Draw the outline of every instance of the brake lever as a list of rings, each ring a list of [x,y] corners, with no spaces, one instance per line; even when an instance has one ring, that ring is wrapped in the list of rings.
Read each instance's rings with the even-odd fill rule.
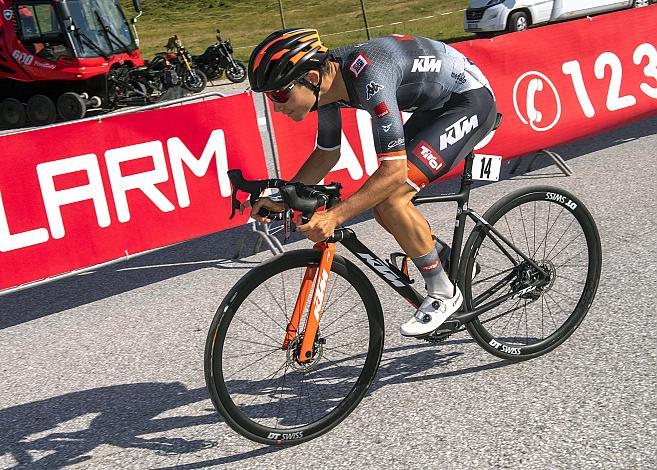
[[[236,209],[241,209],[241,202],[238,200],[237,195],[238,190],[236,186],[232,184],[231,185],[232,192],[231,197],[231,214],[229,218],[229,219],[233,219]]]

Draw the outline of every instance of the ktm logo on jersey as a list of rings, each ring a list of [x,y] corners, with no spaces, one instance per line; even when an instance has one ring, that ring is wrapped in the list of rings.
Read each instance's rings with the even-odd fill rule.
[[[412,40],[413,38],[412,36],[399,34],[393,34],[389,35],[396,39],[402,41]]]
[[[413,66],[411,72],[440,72],[442,63],[441,61],[434,56],[420,56],[414,60]]]
[[[445,133],[440,138],[440,149],[441,151],[461,140],[463,137],[471,132],[479,125],[477,116],[475,115],[469,118],[464,116],[455,123],[447,128]]]

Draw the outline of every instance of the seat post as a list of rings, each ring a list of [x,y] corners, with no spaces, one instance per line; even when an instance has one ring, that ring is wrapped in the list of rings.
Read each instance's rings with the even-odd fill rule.
[[[458,284],[457,275],[460,268],[460,255],[462,246],[467,214],[469,199],[470,188],[472,184],[472,169],[474,157],[474,153],[472,152],[465,158],[464,168],[461,180],[461,185],[458,199],[457,200],[458,206],[452,242],[452,248],[450,262],[449,277],[456,287]]]
[[[461,187],[460,192],[462,193],[467,191],[468,192],[473,182],[472,175],[472,171],[474,156],[474,152],[470,152],[465,159],[463,174],[461,178]]]

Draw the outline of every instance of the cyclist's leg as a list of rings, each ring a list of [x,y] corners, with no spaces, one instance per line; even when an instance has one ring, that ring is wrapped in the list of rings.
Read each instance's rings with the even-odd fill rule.
[[[427,254],[434,246],[431,231],[421,213],[410,201],[416,192],[427,184],[443,175],[463,159],[490,130],[495,122],[496,110],[493,97],[488,89],[482,88],[454,96],[442,109],[425,112],[416,112],[404,126],[408,161],[408,186],[400,187],[374,209],[375,218],[388,231],[393,234],[404,251],[413,259]]]
[[[377,207],[374,207],[373,210],[374,217],[377,223],[382,227],[389,233],[392,234],[391,230],[389,229],[385,223],[385,222],[377,209]],[[437,238],[435,234],[434,234],[429,221],[425,218],[425,222],[426,222],[431,232],[431,236],[434,238]]]
[[[426,220],[419,210],[411,202],[417,191],[408,185],[402,185],[391,193],[389,197],[374,208],[375,220],[394,236],[404,252],[412,258],[423,255],[429,251],[434,245],[431,235],[431,231]]]
[[[409,130],[406,134],[409,138],[406,142],[407,152],[408,178],[407,183],[417,191],[446,173],[468,155],[493,127],[496,115],[496,110],[493,97],[489,90],[482,88],[454,96],[440,111],[416,113],[407,123]],[[457,311],[462,302],[462,294],[453,285],[446,274],[440,254],[444,248],[438,240],[434,248],[424,255],[413,258],[413,262],[417,266],[426,282],[428,295],[414,316],[402,326],[401,331],[404,336],[414,336],[426,334],[436,329],[453,313]],[[400,232],[403,240],[404,234]]]

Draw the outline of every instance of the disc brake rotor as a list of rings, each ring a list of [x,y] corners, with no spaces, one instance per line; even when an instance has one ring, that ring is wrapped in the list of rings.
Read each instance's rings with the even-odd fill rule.
[[[312,356],[309,360],[302,362],[299,361],[300,352],[303,339],[303,334],[300,334],[291,341],[286,352],[287,362],[288,367],[294,370],[307,372],[315,368],[323,356],[323,351],[325,342],[326,341],[319,337],[319,333],[318,331],[316,340],[313,346]]]

